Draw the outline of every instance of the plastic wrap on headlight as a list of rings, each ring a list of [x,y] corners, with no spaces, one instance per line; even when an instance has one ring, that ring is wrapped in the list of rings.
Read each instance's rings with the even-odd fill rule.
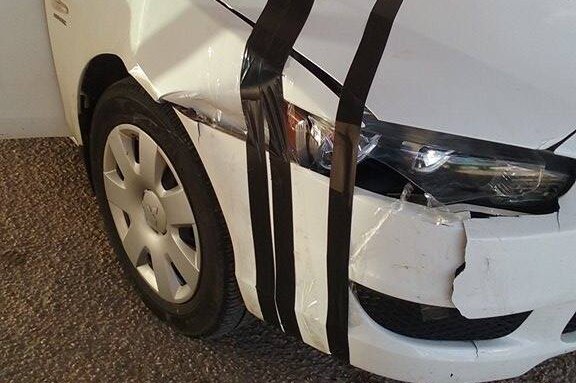
[[[512,208],[532,204],[547,204],[555,201],[573,185],[576,161],[542,150],[535,150],[429,131],[398,125],[380,122],[368,116],[364,134],[368,135],[372,134],[380,136],[377,146],[370,154],[370,158],[393,169],[440,202],[446,204],[461,202],[471,202],[483,200],[496,207]]]
[[[571,180],[570,175],[546,168],[546,163],[541,159],[536,162],[527,162],[520,159],[516,160],[483,157],[479,154],[462,153],[452,149],[408,141],[398,142],[380,140],[377,149],[372,152],[371,158],[388,165],[403,175],[423,190],[433,196],[439,201],[446,204],[488,198],[497,203],[513,204],[519,202],[536,201],[557,198]]]
[[[436,132],[378,121],[374,116],[366,112],[358,149],[358,162],[378,163],[395,172],[418,187],[426,196],[444,204],[470,202],[502,208],[522,209],[527,206],[550,206],[573,185],[576,161],[544,150],[535,150]],[[334,129],[332,124],[293,105],[288,106],[288,133],[293,159],[300,164],[323,173],[330,172]],[[378,183],[385,184],[390,173],[370,171],[370,177],[382,177],[382,180],[369,180],[371,184]]]

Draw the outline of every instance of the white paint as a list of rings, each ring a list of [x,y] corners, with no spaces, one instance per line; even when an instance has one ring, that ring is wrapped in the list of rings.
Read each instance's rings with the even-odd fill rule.
[[[434,306],[452,307],[452,281],[457,270],[464,262],[465,233],[461,220],[457,214],[434,211],[412,203],[403,203],[396,199],[383,197],[357,188],[354,199],[353,224],[351,240],[350,279],[364,286],[397,298]]]
[[[294,243],[296,282],[296,291],[295,310],[299,326],[304,341],[316,348],[325,352],[329,352],[325,323],[327,315],[327,262],[326,258],[327,250],[327,233],[328,201],[329,185],[326,178],[296,165],[292,165],[293,220],[294,230]]]
[[[576,118],[576,76],[573,69],[576,65],[576,53],[573,48],[576,32],[572,27],[576,22],[576,4],[569,0],[546,2],[535,0],[488,0],[480,2],[473,0],[405,0],[398,15],[366,105],[377,115],[384,120],[433,130],[533,148],[551,146],[573,131]],[[331,0],[315,2],[310,16],[294,47],[343,84],[361,38],[374,1]],[[265,5],[265,0],[227,0],[230,4],[255,22]],[[306,83],[298,86],[306,90]]]
[[[208,174],[226,221],[231,238],[235,257],[236,276],[245,303],[250,312],[258,317],[263,318],[257,297],[256,288],[256,270],[248,194],[247,164],[245,146],[244,142],[210,127],[191,120],[181,114],[177,113],[189,134]]]
[[[343,84],[363,34],[368,17],[376,0],[366,0],[360,1],[348,0],[315,1],[309,18],[302,31],[295,45],[295,49],[303,54],[338,81]]]
[[[484,219],[475,219],[465,222],[467,238],[466,255],[466,269],[455,279],[454,286],[453,302],[463,315],[469,318],[480,318],[507,315],[565,303],[575,299],[576,283],[576,260],[571,249],[576,248],[576,228],[562,228],[556,214],[545,216],[525,216],[513,218],[507,217]]]
[[[368,105],[377,116],[388,121],[444,132],[534,148],[549,146],[563,138],[575,129],[576,113],[576,52],[573,48],[576,37],[576,3],[569,0],[548,1],[532,0],[405,0],[397,18],[368,100]]]
[[[293,58],[289,58],[284,71],[283,82],[284,96],[287,101],[302,108],[312,114],[323,118],[328,121],[334,121],[337,113],[339,102],[339,97],[331,91],[328,91],[324,84]]]
[[[48,36],[43,4],[33,0],[22,0],[18,1],[0,1],[0,64],[0,138],[22,138],[31,137],[66,136],[70,135],[63,116],[63,108],[59,92]]]
[[[465,0],[405,0],[370,94],[368,105],[382,119],[458,134],[532,147],[558,141],[574,129],[576,99],[574,35],[575,5],[570,1],[542,2],[535,0],[479,1]],[[245,129],[239,93],[243,52],[251,28],[213,0],[171,0],[169,7],[163,0],[66,0],[70,10],[67,28],[48,14],[48,22],[66,117],[76,139],[80,142],[77,105],[79,85],[88,62],[103,52],[119,56],[129,71],[157,101],[169,95],[185,95],[189,106],[220,115],[226,124]],[[349,335],[352,364],[371,371],[404,380],[434,382],[488,380],[517,376],[545,359],[575,349],[575,343],[560,342],[560,332],[576,308],[559,288],[570,286],[563,276],[549,292],[509,305],[488,308],[508,312],[535,304],[536,311],[517,332],[501,340],[478,343],[478,354],[472,343],[419,341],[395,335],[371,322],[352,297]],[[431,213],[426,209],[357,190],[354,200],[351,279],[381,292],[411,301],[442,306],[469,307],[472,314],[486,309],[480,294],[463,303],[450,293],[454,272],[464,259],[464,229],[459,214]],[[294,223],[297,282],[295,312],[305,341],[320,350],[328,351],[324,322],[326,317],[326,248],[328,179],[293,165]],[[245,144],[238,139],[180,116],[195,144],[213,184],[231,234],[240,289],[249,311],[262,318],[255,287],[255,261],[249,210]],[[343,83],[374,1],[318,0],[295,48]],[[538,239],[557,236],[546,217],[531,230],[522,218],[507,217],[501,231],[490,237],[480,224],[477,235],[469,236],[467,258],[476,253],[482,260],[482,242],[499,254],[513,254],[509,262],[498,259],[509,273],[496,276],[489,292],[499,291],[512,271],[531,277],[528,259],[538,266],[538,287],[551,279],[555,261],[571,263],[561,252],[569,239],[565,236],[550,244],[558,250],[543,255]],[[333,121],[337,112],[338,98],[296,62],[289,60],[283,79],[288,101]],[[256,21],[266,0],[230,0],[238,9]],[[571,194],[562,199],[562,227],[567,228],[576,219],[569,215],[576,197]],[[472,283],[479,279],[473,264],[467,268]],[[495,239],[508,235],[505,246],[495,244]],[[519,295],[519,282],[513,280],[512,294]],[[474,220],[466,224],[469,231],[478,224]]]
[[[576,302],[569,303],[535,311],[517,331],[510,335],[496,340],[473,342],[451,342],[416,340],[395,334],[379,326],[369,318],[360,306],[355,297],[351,293],[349,338],[351,358],[351,364],[380,375],[407,382],[450,383],[486,382],[514,377],[525,373],[538,364],[551,357],[576,350],[576,340],[573,336],[562,339],[560,335],[565,325],[576,310]]]

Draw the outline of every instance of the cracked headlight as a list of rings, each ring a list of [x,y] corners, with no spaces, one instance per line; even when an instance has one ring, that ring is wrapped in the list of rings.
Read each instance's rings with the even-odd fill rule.
[[[517,159],[485,158],[481,154],[463,153],[451,149],[408,141],[396,142],[397,146],[387,141],[381,141],[370,157],[395,169],[423,190],[433,196],[439,201],[446,204],[488,198],[497,204],[509,205],[557,198],[571,181],[571,176],[559,170],[547,169],[547,164],[540,157],[533,162]]]
[[[549,212],[557,208],[557,201],[575,182],[576,160],[556,155],[550,151],[530,149],[436,132],[378,121],[374,116],[366,112],[358,149],[359,177],[357,185],[381,194],[396,195],[407,182],[414,183],[427,198],[431,197],[443,204],[452,204],[464,202],[500,208],[531,212]],[[328,122],[290,104],[288,105],[289,139],[294,160],[300,164],[325,174],[329,173],[331,166],[334,126]]]
[[[418,129],[378,121],[368,114],[366,120],[365,134],[374,134],[381,137],[376,147],[370,154],[370,158],[395,170],[425,192],[444,204],[464,202],[478,203],[499,208],[529,210],[531,206],[537,207],[557,203],[558,198],[573,185],[576,161],[545,150],[535,150]]]

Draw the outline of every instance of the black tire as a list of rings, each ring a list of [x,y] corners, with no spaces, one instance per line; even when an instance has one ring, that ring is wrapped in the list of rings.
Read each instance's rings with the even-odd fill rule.
[[[247,315],[234,274],[234,261],[230,237],[216,196],[200,158],[192,142],[170,105],[156,103],[131,77],[118,82],[107,89],[97,104],[92,122],[90,141],[90,158],[94,188],[110,241],[125,272],[133,283],[146,305],[161,319],[167,322],[184,334],[195,337],[220,336],[236,328]],[[141,277],[127,256],[116,228],[106,197],[103,175],[103,158],[107,138],[111,131],[120,124],[131,124],[140,128],[155,140],[172,163],[181,181],[195,216],[202,249],[200,276],[196,292],[188,302],[177,304],[163,300]]]

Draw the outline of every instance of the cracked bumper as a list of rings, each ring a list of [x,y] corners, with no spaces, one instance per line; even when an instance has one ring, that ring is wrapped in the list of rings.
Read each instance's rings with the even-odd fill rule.
[[[561,200],[560,213],[546,216],[499,217],[486,219],[472,219],[444,216],[439,220],[417,206],[406,204],[400,209],[383,205],[383,199],[356,192],[355,206],[358,225],[366,225],[356,230],[369,234],[353,236],[350,279],[382,293],[417,303],[456,308],[467,318],[487,318],[531,311],[527,319],[511,334],[497,339],[480,341],[441,341],[414,339],[390,331],[373,321],[351,292],[349,338],[352,364],[375,373],[409,382],[483,382],[520,376],[548,358],[576,350],[576,333],[563,333],[576,311],[576,259],[572,253],[576,243],[575,207],[576,193],[574,189]],[[466,261],[463,272],[456,270]]]
[[[492,218],[465,222],[466,231],[468,240],[466,248],[466,268],[455,280],[454,285],[453,302],[463,315],[469,318],[478,318],[507,315],[567,303],[576,299],[576,258],[573,252],[576,247],[576,229],[563,229],[559,224],[557,214],[545,216],[529,216],[514,218]]]

